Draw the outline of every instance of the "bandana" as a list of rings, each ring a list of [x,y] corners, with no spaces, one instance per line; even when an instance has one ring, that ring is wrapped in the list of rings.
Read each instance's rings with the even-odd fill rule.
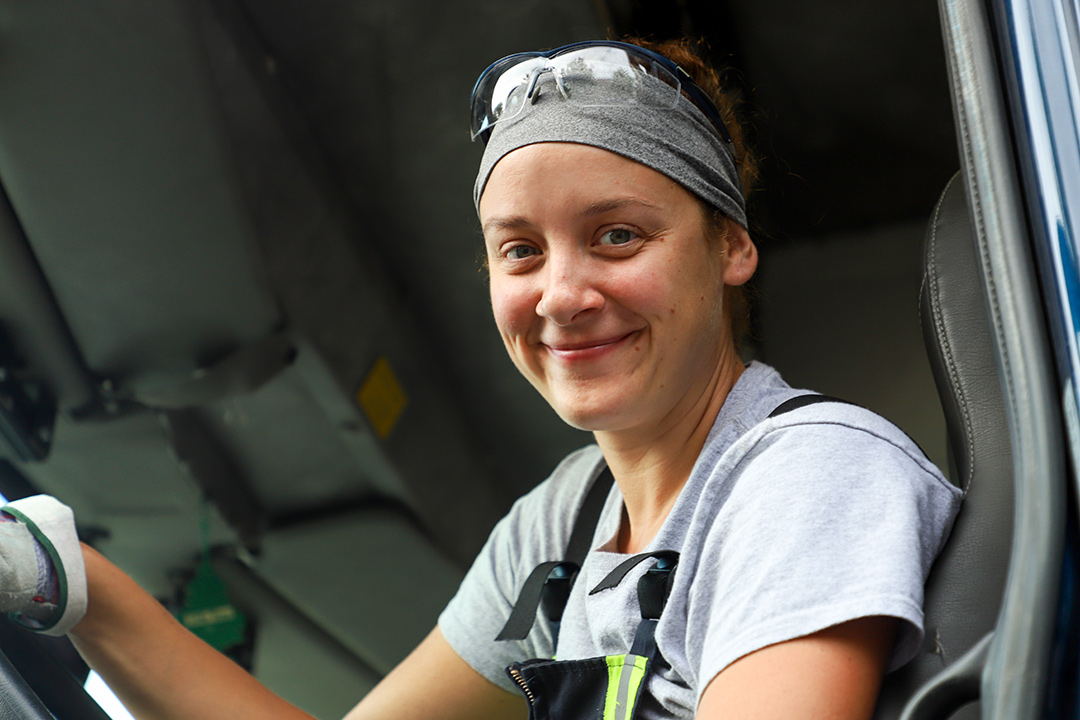
[[[570,142],[601,148],[641,163],[671,178],[745,228],[747,224],[745,208],[738,172],[731,149],[720,137],[704,114],[681,92],[676,107],[667,109],[637,105],[605,106],[585,106],[568,102],[562,97],[553,79],[538,85],[539,98],[514,117],[496,124],[486,146],[474,188],[474,202],[477,207],[490,174],[499,160],[520,147],[543,142]],[[591,87],[590,98],[602,95],[603,85]]]

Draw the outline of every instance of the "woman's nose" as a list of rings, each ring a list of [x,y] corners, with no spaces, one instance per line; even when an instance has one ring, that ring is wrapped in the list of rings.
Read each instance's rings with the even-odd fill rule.
[[[585,268],[561,266],[563,267],[549,267],[549,275],[536,311],[539,316],[546,318],[560,326],[570,325],[584,313],[601,308],[604,303],[604,296],[598,289]]]

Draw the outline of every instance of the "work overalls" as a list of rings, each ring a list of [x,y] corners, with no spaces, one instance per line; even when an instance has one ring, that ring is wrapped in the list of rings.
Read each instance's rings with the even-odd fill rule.
[[[531,720],[630,720],[634,717],[639,698],[658,654],[654,633],[669,593],[679,554],[675,551],[657,551],[632,556],[613,569],[590,594],[616,587],[627,573],[642,562],[651,560],[655,563],[639,580],[637,591],[642,618],[631,646],[625,654],[577,660],[535,659],[509,665],[506,671],[521,689],[529,703]],[[572,586],[586,554],[597,521],[613,481],[609,470],[605,470],[594,483],[575,521],[565,560],[542,563],[528,577],[508,620],[497,640],[524,639],[530,630],[539,605],[556,633]]]
[[[648,677],[659,656],[654,633],[669,594],[679,556],[676,551],[664,550],[632,556],[611,571],[590,594],[615,587],[632,568],[645,561],[654,560],[654,564],[639,580],[637,594],[642,617],[627,654],[577,660],[535,659],[509,665],[507,672],[524,694],[530,706],[530,720],[633,720]],[[522,640],[528,635],[539,607],[553,624],[555,636],[574,581],[587,553],[605,501],[613,482],[611,472],[605,468],[588,493],[575,521],[564,560],[541,563],[527,578],[505,626],[496,640]],[[823,395],[800,395],[785,401],[769,414],[769,418],[818,402],[847,402]]]

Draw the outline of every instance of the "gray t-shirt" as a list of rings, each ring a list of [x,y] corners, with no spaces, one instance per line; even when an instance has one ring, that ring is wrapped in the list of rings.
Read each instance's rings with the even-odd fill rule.
[[[676,550],[681,554],[671,594],[655,634],[666,665],[650,678],[638,718],[692,718],[703,691],[715,674],[749,652],[860,617],[886,615],[902,620],[890,668],[895,669],[913,657],[922,641],[923,584],[960,505],[961,491],[949,483],[902,431],[868,410],[841,403],[817,403],[768,419],[770,412],[787,399],[806,392],[792,390],[771,367],[752,362],[729,394],[690,476],[666,521],[646,550]],[[494,642],[527,576],[540,562],[562,559],[576,513],[592,480],[606,467],[599,449],[591,445],[568,456],[547,480],[519,501],[497,526],[438,623],[453,649],[478,672],[502,687],[517,692],[503,669],[511,662],[557,654],[549,623],[540,616],[526,640]],[[626,556],[611,551],[622,515],[622,497],[615,485],[607,500],[588,555],[569,600],[559,633],[557,656],[563,660],[627,653],[640,618],[636,594],[637,580],[652,563],[640,563],[616,588],[586,596]]]

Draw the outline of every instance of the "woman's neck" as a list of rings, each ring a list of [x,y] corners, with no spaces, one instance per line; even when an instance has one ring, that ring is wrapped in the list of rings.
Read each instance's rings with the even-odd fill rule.
[[[624,513],[616,542],[618,552],[629,553],[641,552],[657,533],[674,505],[694,466],[717,416],[732,387],[745,369],[733,348],[721,360],[703,392],[667,418],[658,427],[612,432],[596,431],[595,437],[619,487],[624,500]]]

